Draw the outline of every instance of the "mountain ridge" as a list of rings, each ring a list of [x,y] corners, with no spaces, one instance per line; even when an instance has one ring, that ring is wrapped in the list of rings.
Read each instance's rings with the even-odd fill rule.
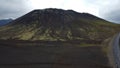
[[[0,26],[3,26],[7,24],[13,20],[11,19],[1,19],[0,22]]]

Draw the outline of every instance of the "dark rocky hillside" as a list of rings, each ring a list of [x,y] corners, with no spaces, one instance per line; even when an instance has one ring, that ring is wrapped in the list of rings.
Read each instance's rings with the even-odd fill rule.
[[[13,21],[7,25],[2,27],[0,27],[0,39],[6,39],[23,40],[35,40],[52,41],[74,41],[78,40],[87,41],[94,41],[101,42],[105,39],[112,36],[116,33],[119,32],[120,28],[118,24],[114,24],[110,22],[104,20],[90,14],[86,13],[79,13],[72,10],[66,10],[58,9],[48,8],[50,9],[36,10],[32,11],[29,13]]]

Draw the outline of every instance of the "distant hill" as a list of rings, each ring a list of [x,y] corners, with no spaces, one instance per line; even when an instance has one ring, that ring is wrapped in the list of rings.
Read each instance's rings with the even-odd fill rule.
[[[6,39],[23,40],[34,40],[51,41],[74,41],[78,40],[87,41],[97,41],[101,42],[105,39],[112,36],[120,31],[120,25],[109,22],[103,19],[97,17],[93,15],[86,13],[79,13],[72,10],[66,10],[60,9],[48,8],[50,9],[36,10],[32,11],[17,19],[6,25],[7,26],[0,27],[0,39]]]
[[[13,20],[11,19],[3,19],[1,20],[0,21],[0,26],[6,25],[7,24]]]

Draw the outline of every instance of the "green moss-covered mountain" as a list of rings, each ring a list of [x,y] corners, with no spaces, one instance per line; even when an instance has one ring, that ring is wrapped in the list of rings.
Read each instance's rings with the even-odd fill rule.
[[[23,40],[37,40],[50,41],[54,41],[58,40],[61,41],[78,40],[87,40],[102,41],[107,38],[113,36],[114,34],[119,32],[120,28],[118,24],[114,24],[110,22],[106,21],[95,16],[91,15],[87,13],[79,13],[72,10],[68,10],[56,9],[48,8],[50,9],[36,10],[35,10],[13,21],[7,25],[2,27],[0,27],[0,39],[6,39]]]

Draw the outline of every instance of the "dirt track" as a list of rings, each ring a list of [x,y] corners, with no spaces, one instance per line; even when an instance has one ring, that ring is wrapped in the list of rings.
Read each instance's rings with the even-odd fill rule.
[[[106,56],[105,58],[105,56],[102,52],[100,47],[96,46],[84,47],[75,46],[71,45],[44,45],[38,46],[22,47],[17,47],[3,46],[4,45],[0,46],[0,68],[111,68],[108,65],[108,61]]]

